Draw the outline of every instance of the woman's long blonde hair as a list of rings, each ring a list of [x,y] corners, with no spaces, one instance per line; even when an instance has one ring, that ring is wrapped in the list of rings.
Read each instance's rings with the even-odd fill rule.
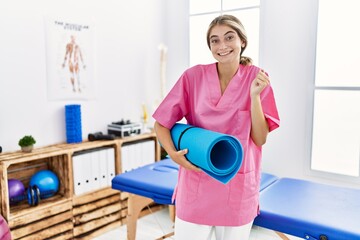
[[[244,65],[248,65],[252,64],[252,59],[248,57],[242,56],[243,51],[246,49],[248,42],[246,32],[244,27],[239,19],[234,16],[230,15],[222,15],[217,17],[210,23],[210,24],[208,28],[207,35],[207,42],[209,49],[211,49],[210,44],[210,33],[213,27],[217,25],[224,25],[228,26],[234,30],[238,35],[244,44],[240,53],[240,64]]]

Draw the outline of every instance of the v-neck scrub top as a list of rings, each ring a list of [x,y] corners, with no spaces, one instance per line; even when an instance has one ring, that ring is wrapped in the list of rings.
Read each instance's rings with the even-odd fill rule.
[[[250,136],[251,124],[251,111],[250,86],[260,69],[254,65],[246,66],[241,65],[222,95],[217,69],[217,63],[205,65],[197,65],[185,71],[153,114],[154,119],[166,128],[171,129],[175,123],[185,118],[188,124],[198,127],[231,135],[239,139],[243,147],[244,155],[242,166],[234,178],[227,184],[220,183],[203,172],[193,171],[180,167],[177,185],[175,189],[173,198],[176,205],[176,216],[182,220],[194,223],[213,226],[240,226],[251,222],[259,212],[259,193],[261,170],[261,147],[256,146]],[[280,122],[272,88],[269,84],[261,93],[261,102],[264,114],[271,131],[279,127]],[[193,141],[202,141],[195,137]]]

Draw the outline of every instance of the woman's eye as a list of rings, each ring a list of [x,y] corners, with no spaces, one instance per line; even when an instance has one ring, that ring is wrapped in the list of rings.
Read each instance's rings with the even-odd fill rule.
[[[217,43],[219,41],[216,39],[212,39],[211,42],[213,44]]]
[[[231,35],[227,37],[227,40],[231,40],[235,37]]]

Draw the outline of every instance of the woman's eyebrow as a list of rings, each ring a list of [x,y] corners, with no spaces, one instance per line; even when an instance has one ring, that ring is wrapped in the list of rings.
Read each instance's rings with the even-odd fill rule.
[[[224,34],[224,36],[230,33],[234,33],[236,32],[231,30],[227,32]]]
[[[224,34],[224,36],[230,33],[235,33],[235,32],[231,30],[229,31]],[[218,35],[211,35],[209,39],[216,37],[218,37]]]

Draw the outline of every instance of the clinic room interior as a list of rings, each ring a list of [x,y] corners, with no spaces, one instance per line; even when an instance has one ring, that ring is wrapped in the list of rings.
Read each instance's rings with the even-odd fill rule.
[[[123,210],[122,220],[118,220],[99,231],[92,230],[76,236],[75,205],[81,201],[74,193],[72,164],[66,163],[73,152],[111,146],[115,148],[114,158],[120,160],[121,143],[128,137],[118,136],[114,139],[101,139],[102,135],[108,136],[109,124],[120,121],[131,124],[140,124],[141,132],[129,135],[138,141],[143,134],[145,140],[153,140],[151,154],[158,158],[166,157],[157,140],[153,127],[155,122],[152,115],[163,99],[186,69],[197,64],[207,64],[215,61],[206,43],[206,31],[211,19],[222,14],[233,14],[242,21],[248,34],[248,46],[243,55],[252,58],[254,64],[268,73],[275,98],[280,119],[280,127],[269,134],[262,150],[262,171],[275,176],[279,179],[289,178],[354,191],[356,196],[360,198],[360,80],[357,72],[360,53],[357,20],[360,16],[353,11],[358,5],[357,1],[293,0],[260,0],[244,1],[222,0],[164,0],[106,1],[86,0],[70,1],[20,0],[12,1],[2,0],[0,4],[0,31],[2,36],[0,42],[0,99],[0,132],[1,214],[8,224],[14,239],[31,239],[30,229],[37,228],[41,233],[45,231],[32,222],[26,230],[18,230],[21,226],[16,220],[27,214],[34,214],[36,208],[43,212],[42,204],[55,204],[51,198],[30,207],[25,201],[14,206],[9,199],[3,199],[10,190],[6,182],[19,167],[32,168],[32,163],[40,164],[42,158],[46,163],[45,168],[52,169],[59,174],[60,169],[68,169],[60,179],[59,191],[55,197],[72,203],[68,223],[73,223],[63,236],[60,231],[56,239],[126,239],[126,229],[128,221]],[[162,212],[166,222],[172,226],[167,206],[155,202],[145,208],[138,220],[136,239],[156,239],[156,235],[142,238],[142,231],[151,232],[141,221]],[[70,141],[66,106],[80,106],[80,141]],[[79,68],[78,72],[66,65],[67,43],[77,40]],[[252,239],[286,239],[305,239],[305,236],[292,236],[291,232],[258,235],[254,232],[267,228],[260,224],[258,228],[253,227]],[[37,140],[31,153],[22,153],[18,141],[25,135],[31,135]],[[26,176],[16,173],[17,178],[23,181],[26,189],[31,175],[23,171]],[[100,132],[99,139],[89,141],[89,134]],[[121,163],[115,163],[115,175],[120,174]],[[338,239],[313,236],[309,239]],[[109,186],[107,192],[120,193]],[[359,203],[352,211],[360,213]],[[122,194],[118,201],[126,202]],[[65,166],[59,163],[63,157]],[[283,229],[269,229],[279,232]],[[51,219],[61,215],[54,214]]]

